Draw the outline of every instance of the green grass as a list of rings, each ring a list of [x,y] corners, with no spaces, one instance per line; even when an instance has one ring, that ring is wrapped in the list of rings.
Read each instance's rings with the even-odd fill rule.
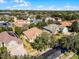
[[[70,55],[74,53],[72,52],[66,52],[58,59],[65,59]]]
[[[78,55],[74,55],[71,59],[78,59],[79,56]]]

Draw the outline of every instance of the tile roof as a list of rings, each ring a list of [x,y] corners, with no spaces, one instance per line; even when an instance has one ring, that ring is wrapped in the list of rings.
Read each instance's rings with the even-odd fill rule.
[[[15,25],[19,27],[21,27],[26,24],[26,21],[24,20],[18,20],[14,22]]]
[[[65,27],[66,26],[71,26],[72,23],[69,21],[61,21],[60,24]]]
[[[79,19],[76,19],[71,21],[73,23],[75,21],[79,22]]]
[[[56,24],[51,24],[42,28],[44,28],[44,29],[54,34],[55,32],[59,31],[60,26]]]
[[[1,32],[0,35],[0,42],[5,42],[3,43],[7,44],[11,41],[13,40],[17,42],[19,44],[23,42],[18,38],[15,36],[14,37],[12,33],[9,33],[5,31],[6,32]],[[10,34],[11,34],[11,35],[10,36]]]
[[[29,39],[33,39],[34,38],[43,32],[41,31],[43,30],[36,28],[38,27],[34,27],[30,29],[28,29],[28,30],[23,32],[25,36]]]

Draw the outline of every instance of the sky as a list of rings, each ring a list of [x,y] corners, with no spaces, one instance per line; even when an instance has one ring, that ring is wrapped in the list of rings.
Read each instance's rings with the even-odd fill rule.
[[[79,0],[0,0],[0,10],[10,9],[11,10],[17,9],[20,10],[79,10]]]

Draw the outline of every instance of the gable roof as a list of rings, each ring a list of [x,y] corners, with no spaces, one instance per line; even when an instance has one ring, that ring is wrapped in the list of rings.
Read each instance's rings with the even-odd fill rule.
[[[43,32],[41,31],[43,30],[36,28],[38,27],[34,27],[30,29],[28,29],[28,30],[23,32],[25,36],[29,39],[33,39],[34,38]]]
[[[15,41],[19,44],[23,43],[22,42],[20,39],[15,36],[14,37],[14,32],[13,34],[9,32],[4,31],[6,32],[1,32],[0,35],[0,42],[5,42],[3,43],[7,44],[11,41]]]

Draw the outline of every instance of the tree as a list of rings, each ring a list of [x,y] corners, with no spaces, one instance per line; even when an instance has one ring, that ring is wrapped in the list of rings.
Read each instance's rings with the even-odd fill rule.
[[[52,24],[54,22],[52,20],[48,20],[47,23],[48,24]]]
[[[43,22],[38,22],[36,25],[37,27],[42,28],[42,27],[47,25],[45,21],[41,21]]]
[[[63,37],[59,40],[59,43],[62,48],[67,48],[67,49],[72,51],[76,53],[79,52],[79,34],[75,34],[73,33],[72,35]]]
[[[15,27],[15,32],[19,37],[22,33],[22,29],[19,27]]]
[[[41,19],[41,17],[42,16],[38,15],[37,14],[36,19]]]
[[[13,22],[14,20],[13,21],[14,18],[10,16],[2,16],[0,20],[0,21],[4,21]]]
[[[77,21],[74,21],[71,26],[72,31],[74,32],[78,32],[79,30],[79,25]]]
[[[36,26],[34,23],[31,23],[28,27],[29,29]]]
[[[42,36],[37,37],[33,43],[31,43],[31,44],[33,48],[41,51],[46,49],[47,48],[53,48],[54,47],[54,43],[55,43],[53,39],[53,38],[50,37],[50,34],[46,33],[48,32],[44,32],[40,35]]]
[[[44,32],[44,33],[41,34],[41,36],[36,38],[34,42],[35,43],[32,43],[33,48],[41,51],[41,50],[45,49],[47,44],[48,44],[48,34]]]
[[[3,41],[1,45],[2,45],[0,48],[0,59],[9,59],[10,57],[10,55],[8,51],[7,50],[7,46],[6,48]]]

